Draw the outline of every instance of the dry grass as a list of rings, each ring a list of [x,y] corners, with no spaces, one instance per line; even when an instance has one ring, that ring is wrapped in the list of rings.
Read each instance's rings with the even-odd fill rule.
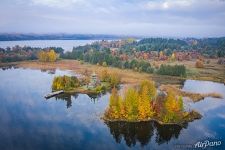
[[[87,63],[81,64],[80,61],[74,60],[63,60],[53,63],[44,63],[36,61],[27,61],[18,63],[17,67],[18,66],[23,68],[40,69],[56,69],[56,68],[64,70],[71,70],[77,73],[84,74],[86,73],[91,74],[92,72],[96,72],[100,77],[101,72],[105,69],[109,70],[111,72],[117,72],[121,78],[122,83],[136,84],[140,82],[145,79],[149,79],[152,78],[152,75],[145,73],[141,73],[130,70],[114,68],[112,67],[106,67],[88,64]]]
[[[194,102],[196,102],[202,100],[206,97],[221,98],[223,98],[221,94],[217,93],[209,93],[205,94],[195,93],[183,91],[176,86],[174,85],[161,85],[160,88],[160,90],[167,92],[170,91],[176,92],[174,93],[179,96],[188,97]]]
[[[173,62],[163,61],[150,61],[151,64],[155,64],[154,63],[159,65],[163,64],[174,65],[185,65],[187,69],[187,78],[189,79],[198,80],[202,80],[213,81],[218,82],[225,83],[225,65],[221,65],[217,64],[218,59],[210,59],[210,63],[208,64],[205,63],[204,66],[204,68],[196,68],[195,65],[196,61],[177,61]]]
[[[187,68],[187,79],[212,81],[225,83],[225,66],[217,64],[218,59],[210,59],[210,63],[208,64],[204,64],[204,68],[196,68],[195,65],[195,61],[181,61],[183,62],[177,61],[173,62],[161,61],[152,61],[149,63],[153,64],[154,63],[158,65],[163,64],[176,65],[174,64],[181,65],[185,65]],[[81,62],[76,60],[63,60],[53,63],[44,63],[36,61],[31,61],[19,62],[17,63],[19,67],[42,69],[52,69],[56,68],[75,71],[75,72],[83,74],[87,72],[90,73],[94,71],[98,74],[100,74],[102,70],[106,68],[106,67],[88,64],[87,63],[81,64]],[[136,72],[131,70],[121,69],[111,67],[107,67],[110,71],[114,71],[119,73],[119,74],[122,78],[122,82],[125,83],[129,83],[134,84],[140,82],[141,80],[148,79],[152,79],[158,83],[163,84],[181,84],[183,80],[186,80],[184,78],[178,77],[166,76],[151,74]],[[0,66],[3,66],[7,64],[1,64],[0,62]],[[11,64],[11,63],[6,63],[8,64],[6,65]]]

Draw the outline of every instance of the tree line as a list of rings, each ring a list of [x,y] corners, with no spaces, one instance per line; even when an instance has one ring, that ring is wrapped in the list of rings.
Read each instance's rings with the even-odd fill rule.
[[[186,67],[183,65],[176,65],[172,66],[170,65],[166,65],[163,64],[159,66],[161,67],[157,70],[157,74],[164,75],[177,76],[186,77]]]
[[[133,59],[129,60],[121,60],[120,57],[116,56],[114,56],[108,51],[110,50],[104,50],[100,51],[96,50],[91,49],[93,50],[84,50],[86,51],[80,50],[73,50],[72,52],[68,52],[62,56],[64,57],[62,58],[70,59],[74,59],[79,60],[93,64],[97,65],[95,64],[106,66],[110,66],[119,68],[124,69],[130,69],[141,72],[151,73],[155,73],[163,75],[165,75],[180,76],[185,77],[186,75],[186,67],[183,65],[177,65],[173,66],[169,65],[161,65],[159,69],[154,68],[148,61],[142,60]]]
[[[42,48],[26,46],[25,46],[22,47],[17,45],[13,47],[1,48],[0,49],[0,62],[12,62],[28,60],[37,60],[40,53],[41,52],[45,52],[49,51],[54,50],[55,54],[56,52],[59,56],[63,54],[64,51],[65,50],[60,47],[50,47]]]
[[[222,38],[206,38],[202,39],[190,38],[179,39],[167,38],[145,38],[139,41],[124,45],[121,49],[122,51],[126,52],[130,52],[130,50],[134,49],[138,51],[162,51],[166,50],[169,56],[170,55],[171,55],[173,51],[184,51],[195,50],[208,57],[224,57],[225,55],[225,37],[220,37]]]

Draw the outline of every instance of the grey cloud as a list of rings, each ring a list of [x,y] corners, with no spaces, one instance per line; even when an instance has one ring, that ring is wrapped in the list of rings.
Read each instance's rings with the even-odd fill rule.
[[[98,33],[121,34],[157,36],[225,36],[225,22],[223,18],[225,18],[225,2],[220,0],[145,0],[141,1],[137,0],[75,0],[12,0],[11,2],[4,0],[0,2],[0,19],[4,21],[0,21],[0,32],[23,32],[52,33],[56,32],[77,33]]]

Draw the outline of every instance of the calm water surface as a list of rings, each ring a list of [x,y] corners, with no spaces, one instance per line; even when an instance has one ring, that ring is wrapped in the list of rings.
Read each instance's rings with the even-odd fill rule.
[[[224,149],[225,129],[225,99],[204,98],[205,100],[195,103],[188,102],[188,106],[198,110],[203,116],[203,118],[190,123],[184,128],[177,126],[162,126],[154,122],[136,123],[104,123],[100,118],[108,104],[109,93],[96,98],[83,94],[71,95],[62,95],[46,100],[43,96],[51,91],[51,83],[55,75],[72,75],[73,73],[69,71],[54,70],[49,71],[25,69],[18,68],[16,69],[0,70],[0,123],[0,150],[11,149],[21,150],[62,149],[66,149],[70,150],[75,149],[98,149],[102,150],[129,149],[175,149],[177,145],[183,144],[192,145],[199,141],[203,141],[207,139],[214,141],[217,140],[222,140],[222,146],[215,149]],[[184,84],[183,90],[198,92],[217,92],[225,96],[225,86],[222,84],[210,82],[188,80]]]
[[[28,41],[24,40],[26,41],[0,41],[0,46],[1,48],[12,47],[16,45],[23,46],[40,47],[40,48],[53,47],[61,47],[66,51],[72,51],[73,47],[80,46],[82,46],[86,44],[90,44],[94,42],[99,40],[26,40]]]

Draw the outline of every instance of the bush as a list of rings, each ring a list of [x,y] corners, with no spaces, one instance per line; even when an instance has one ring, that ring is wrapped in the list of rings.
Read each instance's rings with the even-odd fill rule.
[[[102,65],[103,67],[107,67],[107,63],[105,62],[103,62]]]
[[[101,76],[100,77],[101,81],[105,82],[109,82],[111,86],[112,87],[116,87],[120,84],[121,80],[121,76],[116,72],[110,72],[110,73],[106,70],[108,69],[104,69],[103,71],[102,69]]]
[[[54,77],[52,85],[52,89],[53,91],[60,90],[70,90],[79,86],[80,84],[78,78],[74,76],[70,77],[65,75],[63,76]]]
[[[204,68],[203,62],[199,60],[197,60],[195,64],[195,67],[198,68]]]

